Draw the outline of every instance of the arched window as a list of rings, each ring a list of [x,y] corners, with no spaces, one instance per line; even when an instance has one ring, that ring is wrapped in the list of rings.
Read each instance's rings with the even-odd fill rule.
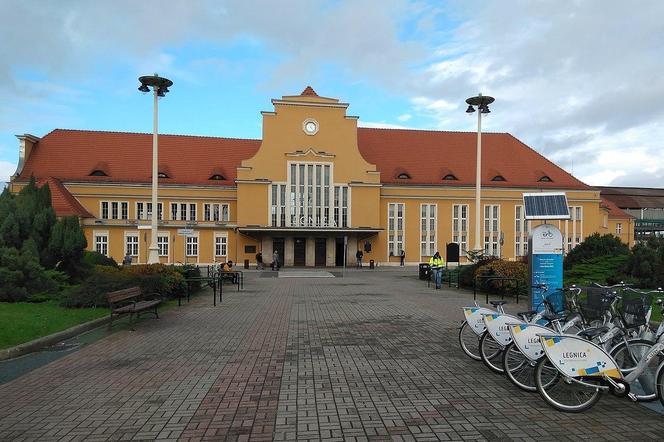
[[[553,181],[549,176],[543,175],[545,176],[540,177],[538,181],[541,182],[551,182]]]
[[[211,176],[210,175],[209,180],[226,180],[226,179],[223,175],[219,174],[215,174]]]
[[[401,173],[396,177],[399,179],[409,179],[412,177],[406,173]]]
[[[458,180],[456,176],[452,174],[447,174],[441,179],[445,180],[449,180],[451,181]]]
[[[158,178],[170,178],[167,173],[163,172],[159,172],[158,174]]]
[[[501,175],[495,175],[497,176],[493,177],[491,181],[506,181],[506,179]]]
[[[88,175],[91,176],[108,176],[104,171],[100,170],[94,170]]]

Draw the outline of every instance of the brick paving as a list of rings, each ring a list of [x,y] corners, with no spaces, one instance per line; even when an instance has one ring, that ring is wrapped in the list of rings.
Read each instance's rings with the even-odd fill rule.
[[[435,291],[414,278],[415,269],[349,272],[345,278],[314,279],[264,278],[249,273],[244,292],[226,291],[223,304],[213,308],[210,296],[199,297],[184,307],[164,313],[161,320],[145,319],[134,332],[120,331],[0,387],[0,440],[371,440],[579,440],[661,440],[664,433],[664,417],[633,403],[606,396],[590,411],[576,415],[559,413],[545,405],[538,395],[521,392],[500,375],[490,373],[481,363],[470,360],[458,349],[456,328],[462,315],[459,307],[468,304],[473,295],[453,290]]]

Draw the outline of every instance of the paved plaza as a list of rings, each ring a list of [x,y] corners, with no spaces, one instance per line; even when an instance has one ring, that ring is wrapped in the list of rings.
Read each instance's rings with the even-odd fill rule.
[[[664,434],[664,417],[641,406],[605,395],[593,409],[581,414],[560,414],[546,405],[537,394],[527,394],[463,354],[457,345],[457,328],[462,315],[460,307],[469,303],[473,295],[452,289],[434,291],[415,278],[416,269],[348,272],[344,278],[275,278],[271,272],[247,274],[244,291],[225,290],[223,304],[213,307],[211,295],[198,296],[189,304],[164,313],[159,320],[145,319],[132,331],[121,330],[0,387],[0,439],[5,440],[273,440],[580,440],[661,440]]]

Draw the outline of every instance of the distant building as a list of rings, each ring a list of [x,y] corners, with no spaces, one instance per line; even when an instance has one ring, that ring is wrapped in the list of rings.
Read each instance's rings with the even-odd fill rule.
[[[462,255],[474,245],[474,217],[476,133],[389,129],[357,128],[357,117],[346,115],[348,104],[336,99],[321,97],[308,86],[301,94],[272,100],[274,111],[263,112],[263,139],[243,139],[171,135],[159,136],[159,206],[153,209],[150,200],[152,135],[146,134],[57,129],[41,138],[22,134],[18,169],[10,182],[15,193],[33,177],[50,185],[57,214],[79,216],[90,247],[119,261],[128,253],[136,264],[147,262],[150,231],[138,227],[147,226],[154,212],[159,218],[158,244],[162,262],[210,263],[229,260],[254,262],[257,251],[269,258],[275,249],[286,266],[343,266],[345,249],[347,262],[353,262],[357,249],[364,249],[364,259],[397,266],[403,249],[408,263],[424,261],[451,242],[459,243]],[[486,253],[513,260],[527,254],[528,234],[532,223],[525,221],[522,194],[538,190],[566,192],[572,219],[552,222],[563,232],[565,250],[570,250],[594,232],[617,233],[627,244],[633,242],[628,215],[609,203],[602,203],[599,190],[583,183],[508,133],[485,133],[483,137],[482,180],[482,243]],[[190,235],[179,236],[183,228],[193,229]]]
[[[599,187],[602,198],[610,201],[622,210],[635,218],[635,234],[637,240],[642,240],[652,235],[664,236],[664,189],[659,188],[615,187]]]

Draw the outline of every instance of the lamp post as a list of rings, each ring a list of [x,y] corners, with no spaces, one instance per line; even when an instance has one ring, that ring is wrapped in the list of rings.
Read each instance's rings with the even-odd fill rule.
[[[475,112],[474,106],[478,107],[477,118],[478,116],[476,167],[476,180],[475,203],[475,240],[474,251],[482,251],[480,232],[481,206],[481,133],[481,124],[482,114],[487,114],[491,112],[488,107],[495,99],[489,96],[483,96],[481,93],[477,96],[466,99],[468,106],[466,111],[468,114]]]
[[[138,78],[141,85],[137,90],[146,93],[152,88],[154,97],[153,116],[153,139],[152,172],[152,192],[151,235],[148,259],[148,264],[159,263],[159,257],[157,240],[158,230],[158,179],[159,175],[158,166],[158,97],[164,97],[169,91],[168,87],[172,86],[173,82],[170,80],[159,76],[156,73],[151,76],[142,76]]]

